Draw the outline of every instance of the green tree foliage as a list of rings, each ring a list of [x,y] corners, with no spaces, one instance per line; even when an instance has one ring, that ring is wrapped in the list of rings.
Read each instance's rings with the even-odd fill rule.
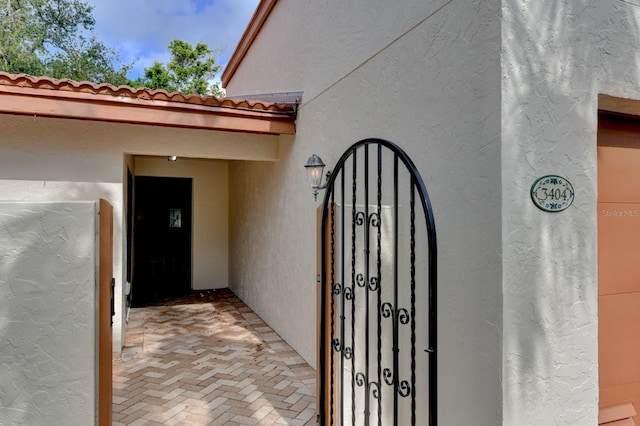
[[[84,0],[0,0],[0,71],[50,77],[119,85],[128,84],[133,86],[187,93],[210,94],[221,96],[225,95],[218,85],[209,83],[220,69],[216,62],[214,53],[205,43],[198,43],[194,46],[185,41],[173,40],[168,47],[171,57],[167,65],[157,62],[145,70],[144,76],[132,82],[126,77],[133,64],[122,64],[119,59],[119,51],[109,47],[90,34],[96,24],[92,14],[93,8]]]
[[[105,82],[117,85],[129,83],[126,75],[132,65],[120,65],[118,51],[108,47],[92,36],[87,37],[83,34],[90,34],[95,24],[91,7],[85,0],[0,0],[0,70],[15,73],[24,73],[37,76],[45,75],[56,78],[69,78],[75,80],[86,80],[100,83]]]
[[[216,96],[222,96],[223,92],[217,84],[210,85],[209,82],[213,79],[220,68],[216,63],[214,52],[204,43],[199,42],[194,46],[187,42],[180,40],[173,40],[168,47],[171,57],[170,62],[166,65],[156,61],[151,67],[145,69],[144,77],[140,78],[132,84],[137,87],[145,87],[153,89],[164,89],[170,92],[177,91],[184,93],[212,94]]]

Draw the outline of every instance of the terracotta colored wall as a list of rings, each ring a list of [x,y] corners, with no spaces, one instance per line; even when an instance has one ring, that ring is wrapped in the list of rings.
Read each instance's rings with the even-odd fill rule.
[[[640,316],[640,230],[640,124],[623,120],[601,117],[598,135],[598,249],[599,343],[599,363],[600,403],[601,407],[632,401],[637,410],[640,406]]]

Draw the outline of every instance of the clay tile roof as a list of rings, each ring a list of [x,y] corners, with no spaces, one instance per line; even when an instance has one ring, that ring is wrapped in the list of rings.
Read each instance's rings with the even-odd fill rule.
[[[92,120],[229,131],[275,134],[295,134],[296,104],[292,103],[268,102],[257,100],[222,98],[156,90],[87,82],[0,72],[0,113]]]
[[[243,100],[223,98],[218,98],[214,96],[204,96],[197,94],[190,94],[186,95],[179,92],[170,93],[165,90],[159,90],[143,88],[135,88],[128,86],[115,86],[105,83],[98,84],[86,81],[75,81],[67,79],[56,79],[44,76],[36,77],[24,74],[12,74],[0,71],[0,85],[5,85],[38,89],[47,89],[68,92],[82,93],[139,99],[181,103],[206,106],[245,109],[256,111],[267,111],[294,114],[295,105],[286,103],[276,103],[257,100]]]

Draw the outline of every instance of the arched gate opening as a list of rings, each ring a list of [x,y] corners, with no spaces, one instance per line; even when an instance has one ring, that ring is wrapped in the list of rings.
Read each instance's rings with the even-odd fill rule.
[[[415,165],[403,150],[389,141],[378,139],[366,139],[354,144],[342,155],[328,180],[322,209],[321,236],[319,371],[319,424],[324,425],[437,425],[437,293],[436,232],[433,212],[425,185]]]

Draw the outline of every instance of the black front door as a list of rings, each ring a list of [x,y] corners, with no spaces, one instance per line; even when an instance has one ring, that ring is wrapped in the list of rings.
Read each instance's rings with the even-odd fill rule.
[[[172,178],[137,176],[135,180],[134,264],[132,288],[132,307],[143,306],[188,293],[191,288],[192,182],[191,178]]]

